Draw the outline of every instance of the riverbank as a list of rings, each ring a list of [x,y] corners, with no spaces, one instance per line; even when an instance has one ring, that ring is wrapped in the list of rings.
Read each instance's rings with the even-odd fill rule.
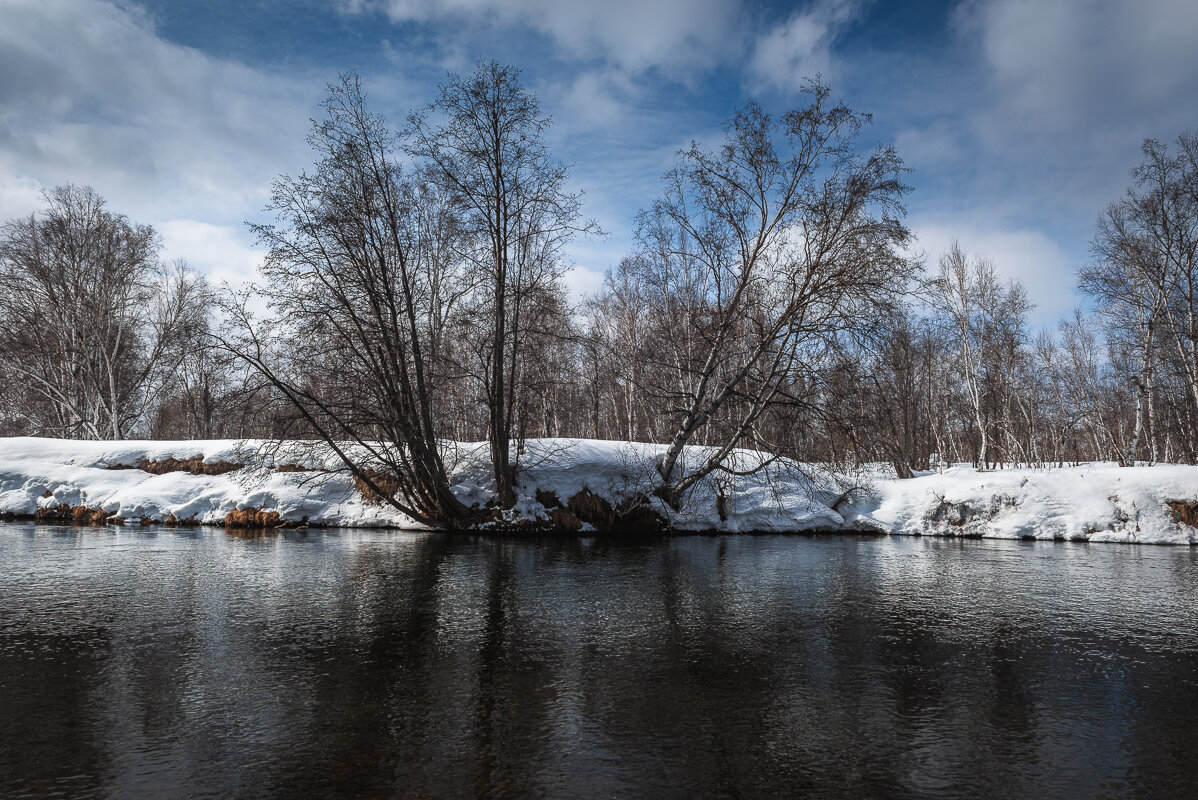
[[[700,485],[680,512],[648,495],[661,446],[589,440],[532,439],[521,457],[520,498],[512,510],[494,514],[479,530],[579,533],[608,530],[666,530],[721,533],[869,531],[891,534],[1198,544],[1198,467],[1171,465],[1128,468],[1097,464],[1051,469],[1012,469],[980,473],[964,465],[902,481],[884,474],[834,476],[812,467],[777,461],[752,476],[729,476]],[[0,517],[58,523],[204,525],[259,528],[316,526],[421,528],[402,513],[362,492],[326,448],[307,444],[233,440],[91,442],[23,437],[0,439]],[[491,493],[485,445],[456,444],[449,457],[454,492],[466,503],[484,505]],[[738,452],[739,468],[751,467],[761,454]]]

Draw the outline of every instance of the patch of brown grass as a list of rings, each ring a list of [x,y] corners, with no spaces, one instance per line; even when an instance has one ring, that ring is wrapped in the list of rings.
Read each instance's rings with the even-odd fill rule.
[[[573,514],[569,510],[562,508],[553,508],[549,510],[549,520],[555,532],[572,533],[579,531],[582,527],[582,522]]]
[[[668,526],[667,521],[651,508],[633,498],[629,498],[615,508],[605,499],[592,492],[587,487],[566,500],[567,509],[581,523],[589,523],[598,531],[626,531],[665,530]]]
[[[1179,523],[1198,528],[1198,502],[1192,503],[1187,503],[1183,501],[1169,501],[1168,504],[1173,513],[1174,521]]]
[[[260,529],[280,527],[283,521],[279,513],[273,510],[269,511],[259,508],[251,508],[247,509],[235,509],[227,513],[224,519],[224,526],[234,528],[247,528]]]
[[[186,472],[193,475],[206,475],[213,476],[226,474],[244,468],[245,464],[222,461],[207,463],[201,458],[196,458],[180,460],[171,458],[158,461],[144,460],[138,463],[138,469],[157,475],[175,472]]]
[[[101,526],[109,523],[118,524],[125,522],[116,513],[97,508],[90,508],[82,505],[72,506],[65,504],[60,504],[56,506],[39,508],[33,515],[34,521],[43,524],[63,524],[93,526]]]
[[[599,529],[604,529],[609,526],[614,517],[614,510],[610,503],[587,488],[584,488],[567,500],[567,509],[580,521],[589,523]]]
[[[235,509],[226,514],[223,523],[226,528],[256,530],[308,528],[308,518],[304,516],[303,520],[284,519],[278,511],[259,508],[248,508],[246,509]]]
[[[200,457],[188,459],[177,459],[171,458],[160,460],[153,460],[143,459],[135,465],[123,464],[111,464],[106,469],[115,470],[138,469],[152,474],[159,475],[175,472],[185,472],[195,475],[221,475],[244,468],[244,464],[224,461],[206,462]]]
[[[357,475],[353,476],[354,486],[367,503],[384,504],[400,490],[400,480],[392,474],[380,471],[364,470],[363,474],[367,477],[387,495],[381,495],[373,490],[366,481]]]

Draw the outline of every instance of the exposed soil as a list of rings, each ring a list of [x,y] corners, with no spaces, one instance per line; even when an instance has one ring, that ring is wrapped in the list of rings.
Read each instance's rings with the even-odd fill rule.
[[[110,465],[108,469],[112,470],[131,469],[135,468],[152,474],[159,475],[176,472],[184,472],[194,475],[208,475],[213,476],[226,474],[244,468],[245,464],[224,461],[206,462],[200,457],[182,460],[171,458],[160,460],[142,460],[135,465],[119,464]]]
[[[60,504],[56,506],[39,508],[33,515],[33,521],[44,524],[65,524],[91,526],[101,526],[109,523],[120,524],[126,520],[117,516],[115,512],[109,512],[102,509],[83,506],[72,506],[65,504]]]

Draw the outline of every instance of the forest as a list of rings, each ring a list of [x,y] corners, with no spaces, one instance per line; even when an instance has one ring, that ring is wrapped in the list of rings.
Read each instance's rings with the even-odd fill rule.
[[[1195,463],[1198,458],[1198,134],[1184,131],[1173,142],[1145,141],[1126,188],[1096,218],[1089,263],[1078,266],[1077,285],[1086,305],[1052,329],[1034,330],[1028,318],[1036,300],[1017,282],[1002,279],[985,252],[924,253],[904,220],[909,171],[894,146],[867,146],[870,117],[837,101],[828,85],[811,81],[798,107],[772,112],[751,101],[726,122],[723,142],[683,149],[635,219],[636,247],[608,269],[600,292],[574,299],[563,286],[572,242],[603,235],[545,139],[551,120],[514,67],[480,61],[473,74],[449,76],[431,103],[391,125],[371,106],[356,74],[333,83],[308,136],[314,162],[306,172],[276,179],[267,210],[272,222],[250,226],[266,255],[254,283],[216,286],[182,260],[164,264],[159,233],[116,212],[89,186],[47,188],[42,211],[3,223],[0,238],[0,435],[98,439],[308,438],[333,446],[349,471],[417,521],[465,520],[472,514],[450,490],[445,442],[479,442],[490,454],[497,506],[512,505],[528,439],[583,438],[664,444],[654,494],[676,509],[694,486],[716,474],[747,469],[736,451],[760,452],[759,467],[778,459],[833,465],[888,464],[900,479],[949,463],[972,462],[979,470],[1099,461]]]

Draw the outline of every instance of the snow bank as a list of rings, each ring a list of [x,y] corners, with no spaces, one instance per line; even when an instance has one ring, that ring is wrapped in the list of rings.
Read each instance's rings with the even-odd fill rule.
[[[521,458],[518,504],[490,525],[553,524],[555,509],[581,499],[617,511],[634,500],[677,530],[738,532],[867,531],[901,534],[1198,544],[1198,529],[1178,521],[1170,503],[1183,503],[1198,512],[1198,467],[1163,465],[1126,469],[1104,464],[1045,470],[1004,470],[981,473],[964,466],[903,481],[875,476],[850,492],[852,482],[781,460],[750,476],[717,475],[697,486],[682,512],[674,512],[650,494],[663,446],[590,440],[546,439],[529,441]],[[389,506],[364,500],[327,447],[235,440],[87,442],[32,438],[0,439],[0,514],[29,516],[41,509],[85,506],[132,521],[173,519],[220,525],[233,510],[259,509],[277,513],[281,519],[320,525],[356,527],[421,527]],[[453,444],[448,461],[454,493],[468,505],[485,504],[494,492],[485,444]],[[733,466],[739,471],[760,463],[761,453],[737,451]],[[191,465],[191,470],[153,474],[168,458]],[[192,474],[225,462],[223,474]],[[694,463],[708,451],[697,447],[686,454]]]
[[[1177,521],[1170,503],[1198,503],[1198,466],[1162,465],[1121,468],[1113,464],[1091,464],[1077,467],[999,470],[981,473],[968,466],[953,467],[942,474],[929,474],[905,481],[883,479],[842,509],[847,527],[895,534],[966,535],[1000,538],[1022,538],[1181,544],[1198,544],[1198,529]]]
[[[39,509],[65,505],[101,509],[128,520],[164,521],[172,516],[181,521],[218,524],[234,509],[260,508],[277,511],[284,520],[308,520],[314,524],[369,527],[412,526],[411,521],[388,506],[366,503],[355,490],[348,474],[314,472],[275,472],[275,463],[292,463],[288,458],[268,455],[263,442],[230,440],[194,441],[74,441],[25,437],[0,439],[0,514],[31,515]],[[246,466],[221,475],[199,475],[181,471],[155,475],[135,467],[144,461],[164,461],[168,459],[183,461],[198,459],[208,463],[229,462]],[[311,457],[305,466],[319,466]]]
[[[750,476],[716,476],[696,486],[682,511],[676,513],[650,494],[656,479],[655,465],[666,451],[665,445],[574,439],[544,439],[530,441],[522,462],[520,502],[514,511],[533,518],[541,511],[536,492],[551,493],[563,501],[587,489],[615,507],[631,498],[644,498],[646,505],[680,531],[787,532],[825,530],[843,525],[843,518],[829,507],[844,489],[838,481],[815,470],[790,463],[776,461]],[[765,463],[760,452],[736,450],[729,465],[739,471]],[[483,473],[471,475],[473,489],[484,496],[490,491],[489,463],[474,463]],[[683,460],[698,464],[711,450],[697,447],[688,449]]]
[[[343,470],[333,452],[319,445],[289,443],[279,446],[263,441],[72,441],[28,438],[0,439],[0,514],[29,516],[44,508],[75,507],[98,509],[130,521],[186,520],[217,525],[234,509],[259,509],[277,512],[282,519],[321,525],[355,527],[421,527],[389,506],[365,501]],[[661,456],[664,446],[589,440],[546,439],[530,441],[522,455],[518,504],[491,524],[496,527],[523,522],[549,524],[552,508],[586,492],[615,510],[635,499],[678,530],[797,531],[838,527],[844,520],[829,507],[841,487],[829,479],[809,479],[793,465],[774,464],[758,475],[706,481],[696,488],[684,512],[674,512],[648,493],[653,488],[654,464]],[[454,493],[467,505],[484,505],[495,493],[486,443],[453,443],[447,459]],[[227,463],[232,471],[215,475],[175,471],[151,475],[156,463],[170,459],[200,466]],[[757,463],[761,455],[745,450],[734,455],[741,468]],[[707,450],[695,448],[686,457],[701,458]]]

